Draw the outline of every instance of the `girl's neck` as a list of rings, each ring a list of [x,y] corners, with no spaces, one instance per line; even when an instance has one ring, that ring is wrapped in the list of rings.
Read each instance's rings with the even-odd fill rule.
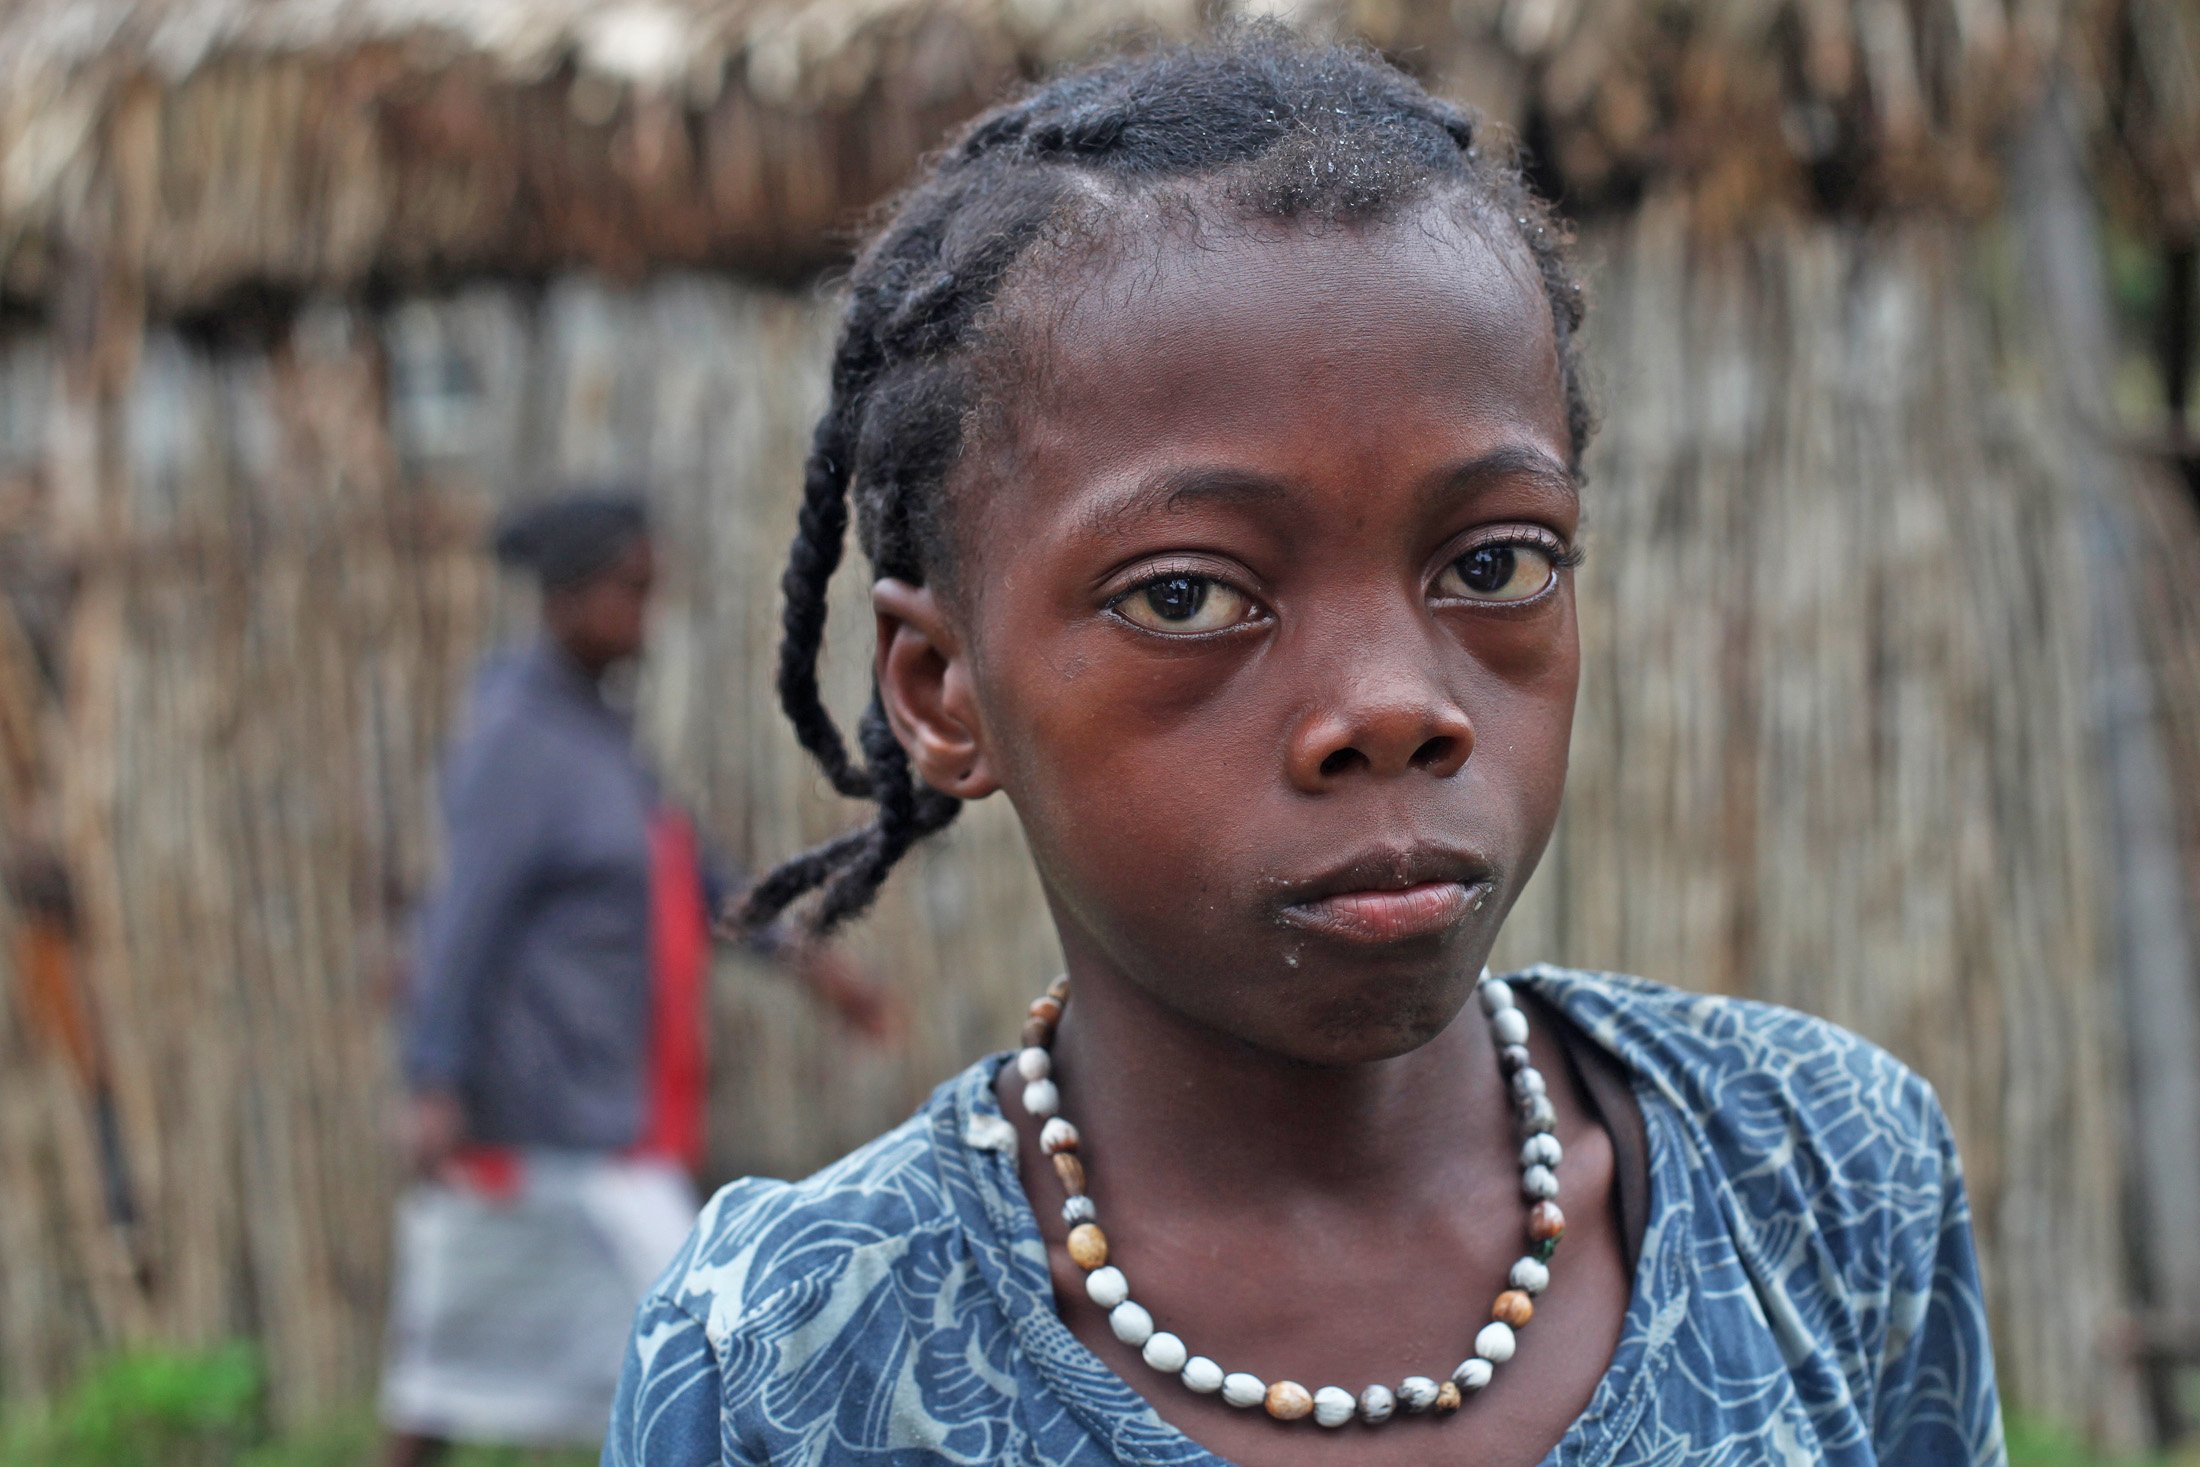
[[[1492,1042],[1472,1001],[1444,1031],[1415,1051],[1379,1062],[1347,1067],[1315,1066],[1265,1053],[1177,1013],[1119,974],[1072,961],[1072,996],[1053,1047],[1064,1107],[1096,1157],[1104,1157],[1105,1185],[1233,1206],[1254,1195],[1282,1205],[1365,1204],[1372,1200],[1404,1201],[1499,1159],[1510,1165],[1510,1109]]]

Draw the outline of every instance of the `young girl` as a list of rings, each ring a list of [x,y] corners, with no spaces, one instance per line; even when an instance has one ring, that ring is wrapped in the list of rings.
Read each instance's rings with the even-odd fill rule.
[[[1259,34],[1072,74],[976,121],[906,197],[857,265],[789,568],[780,696],[801,737],[841,791],[877,801],[877,821],[774,872],[748,898],[752,922],[813,891],[820,928],[859,912],[910,844],[998,790],[1021,816],[1068,967],[1022,1019],[1022,1046],[953,1078],[905,1125],[808,1181],[729,1186],[641,1312],[605,1462],[625,1467],[734,1463],[1992,1463],[2002,1455],[1991,1361],[1957,1160],[1931,1089],[1883,1053],[1815,1019],[1625,978],[1542,967],[1492,980],[1482,966],[1557,817],[1578,669],[1573,585],[1588,416],[1575,351],[1582,304],[1557,225],[1475,123],[1370,56]],[[877,692],[852,755],[819,702],[815,664],[851,501],[875,580]]]

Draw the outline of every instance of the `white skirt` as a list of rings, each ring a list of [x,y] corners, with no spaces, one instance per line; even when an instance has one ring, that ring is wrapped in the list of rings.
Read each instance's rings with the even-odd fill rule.
[[[685,1171],[667,1161],[580,1153],[525,1151],[516,1193],[503,1197],[438,1183],[417,1185],[402,1198],[398,1212],[393,1292],[381,1402],[382,1421],[392,1431],[451,1440],[531,1446],[600,1443],[607,1425],[637,1305],[685,1240],[699,1206]]]

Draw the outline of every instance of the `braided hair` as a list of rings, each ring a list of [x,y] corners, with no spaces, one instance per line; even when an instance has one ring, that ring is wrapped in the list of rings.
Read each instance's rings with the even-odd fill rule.
[[[1007,385],[983,359],[1000,351],[1019,271],[1065,240],[1119,228],[1129,203],[1181,201],[1267,219],[1347,222],[1381,219],[1443,192],[1518,233],[1551,306],[1572,454],[1577,465],[1592,425],[1574,340],[1584,309],[1564,230],[1532,191],[1511,151],[1486,139],[1477,118],[1431,96],[1407,76],[1361,47],[1309,44],[1274,26],[1254,26],[1190,47],[1118,59],[1050,81],[970,122],[891,209],[854,266],[830,372],[830,396],[809,448],[798,528],[781,583],[784,605],[776,690],[797,735],[839,793],[876,802],[875,820],[775,868],[745,894],[734,923],[754,930],[814,891],[819,893],[806,925],[820,935],[863,910],[906,850],[954,820],[962,802],[916,781],[875,691],[856,728],[860,763],[820,698],[818,671],[831,577],[840,564],[852,511],[862,548],[878,576],[942,586],[954,571],[947,482]]]

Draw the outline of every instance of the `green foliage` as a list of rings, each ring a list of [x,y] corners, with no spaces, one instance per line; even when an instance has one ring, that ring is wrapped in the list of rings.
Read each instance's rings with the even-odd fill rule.
[[[75,1391],[50,1410],[0,1427],[0,1467],[231,1467],[257,1434],[264,1380],[257,1352],[241,1343],[195,1353],[151,1351],[118,1356],[87,1376]]]
[[[2104,264],[2114,308],[2137,327],[2145,328],[2159,313],[2167,277],[2160,253],[2144,241],[2111,223],[2104,227]]]
[[[2019,1417],[2006,1422],[2010,1467],[2200,1467],[2200,1446],[2173,1452],[2168,1456],[2152,1455],[2128,1456],[2099,1453],[2083,1445],[2076,1436],[2051,1424]]]
[[[71,1394],[47,1410],[0,1419],[0,1467],[365,1467],[376,1460],[379,1431],[367,1416],[333,1422],[310,1432],[275,1437],[267,1430],[262,1359],[253,1346],[241,1343],[196,1352],[144,1351],[115,1357],[90,1373]],[[447,1467],[596,1467],[596,1452],[469,1447],[452,1453]]]

